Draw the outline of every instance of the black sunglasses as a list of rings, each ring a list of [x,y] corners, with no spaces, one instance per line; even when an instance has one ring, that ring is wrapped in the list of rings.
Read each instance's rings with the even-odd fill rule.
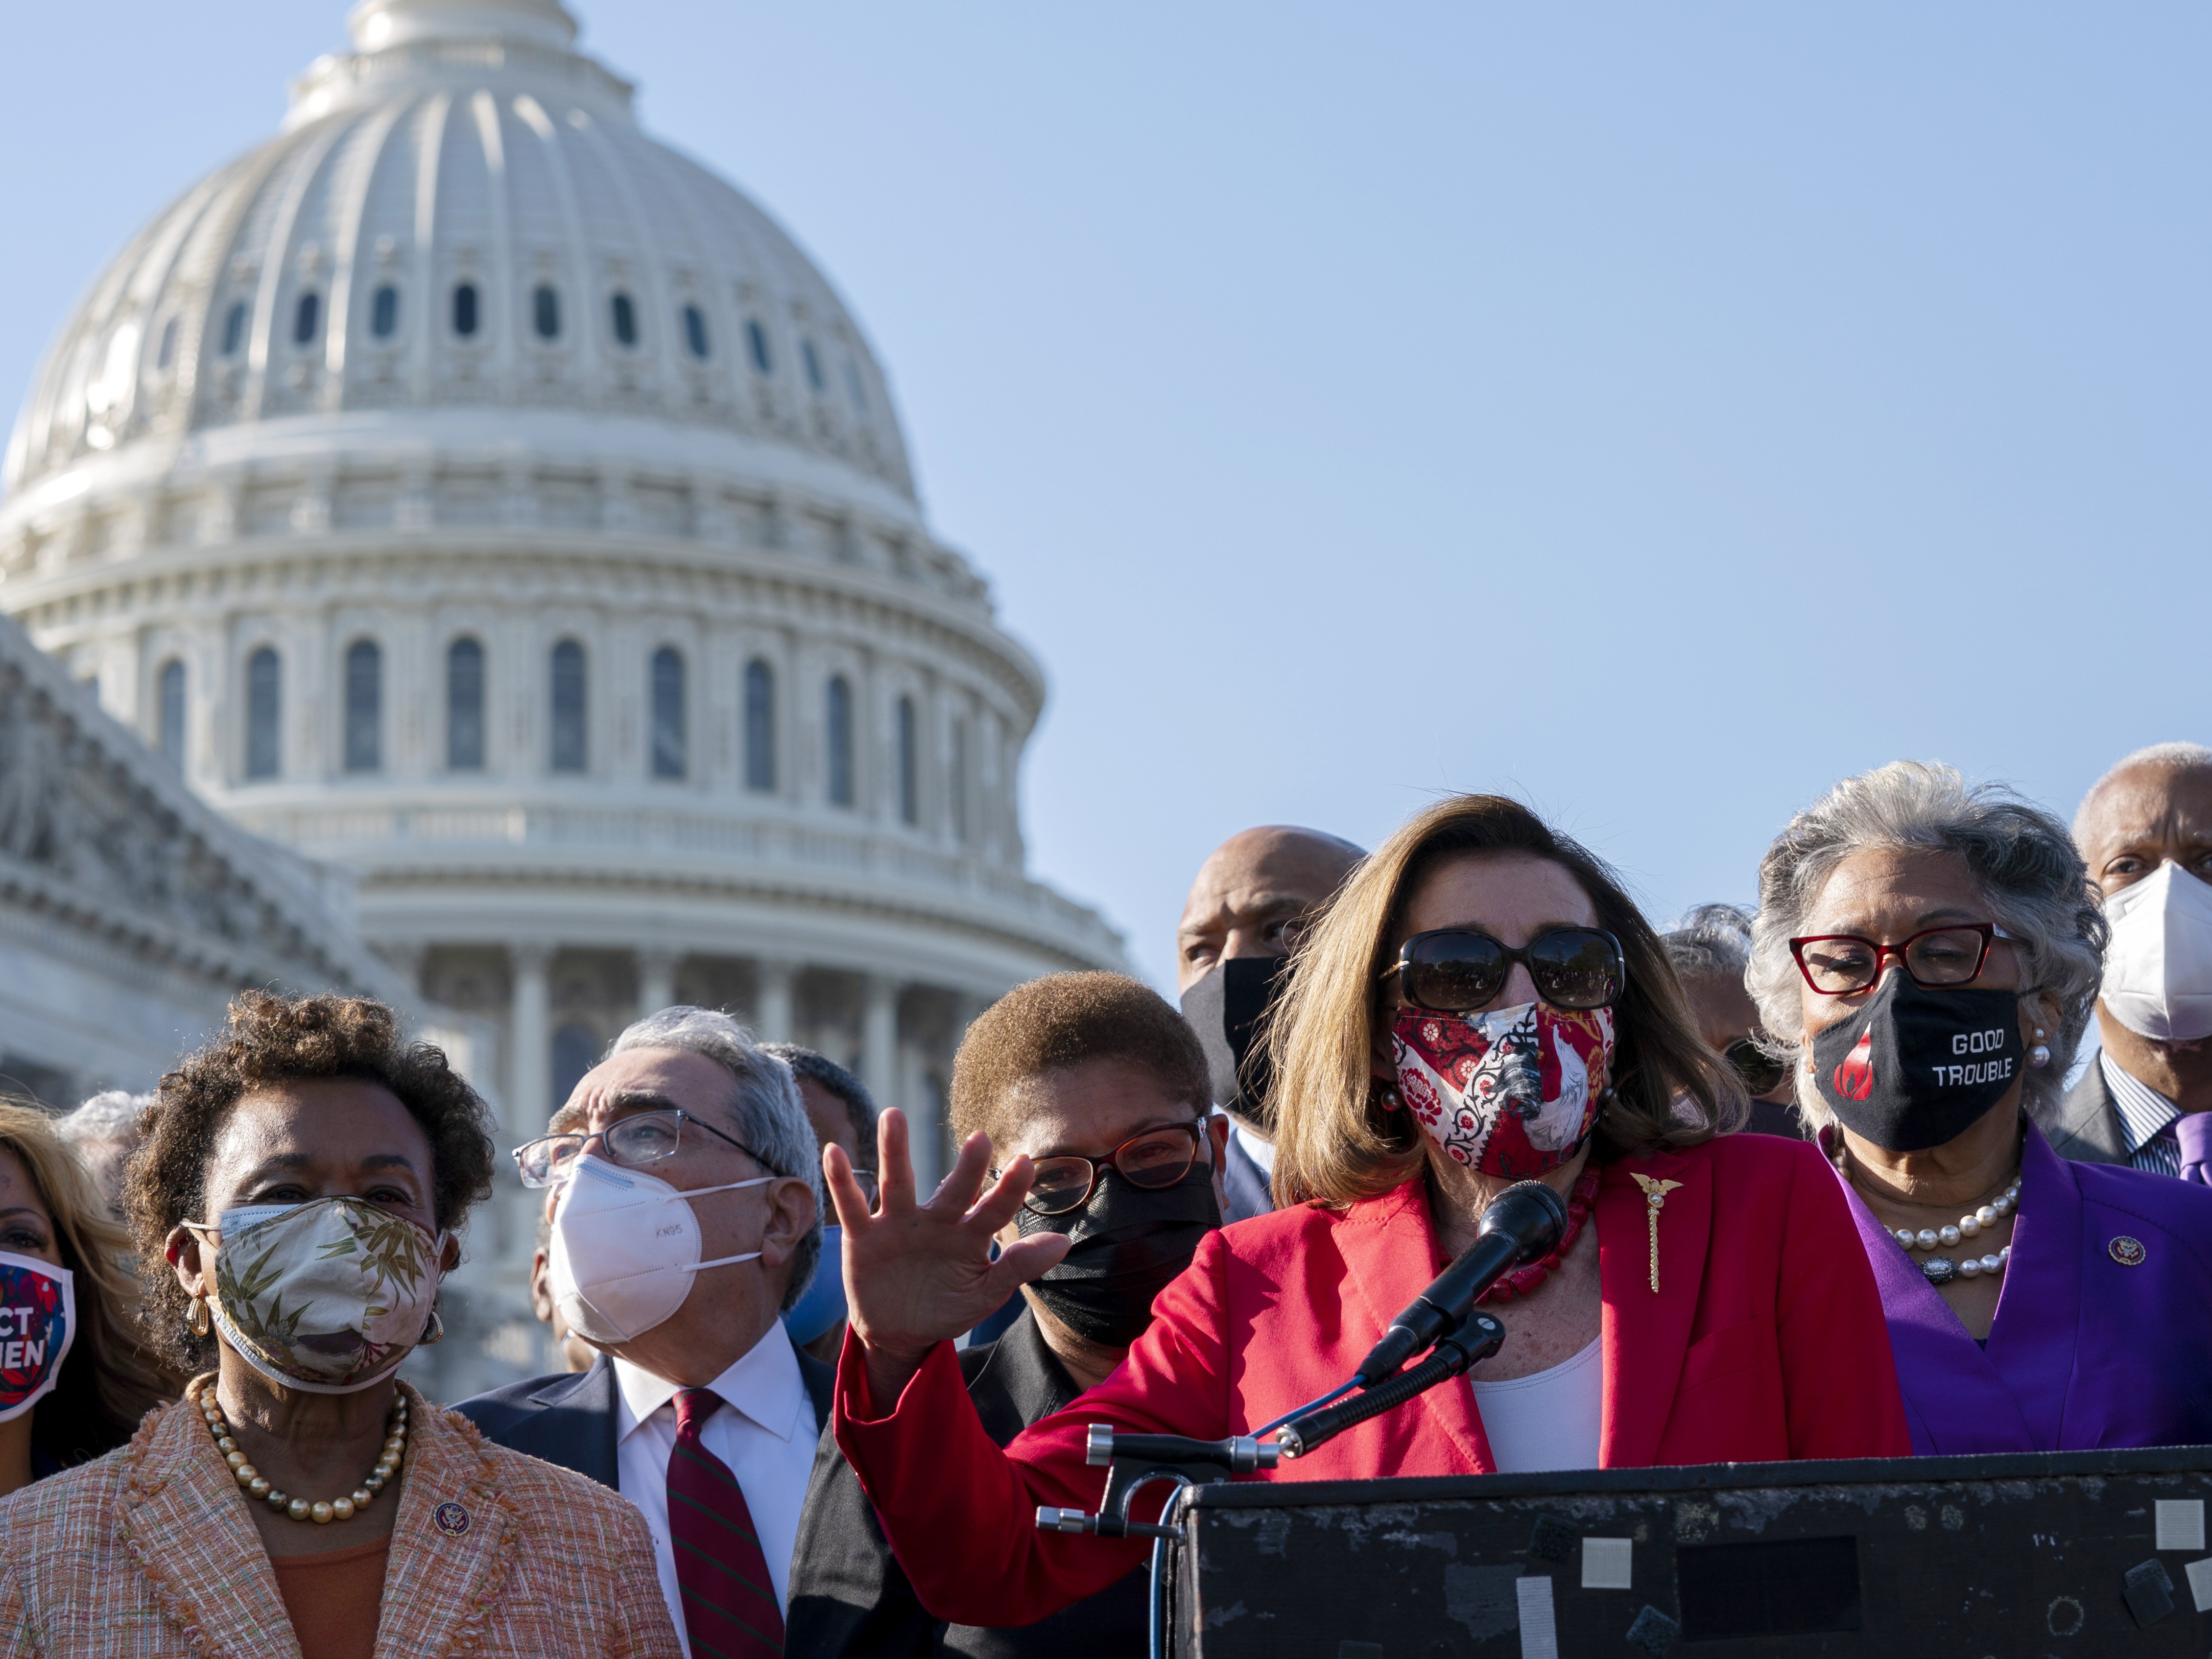
[[[1732,1041],[1723,1051],[1723,1056],[1735,1072],[1748,1093],[1755,1098],[1765,1096],[1778,1087],[1788,1075],[1788,1066],[1763,1049],[1754,1040],[1747,1036]]]
[[[1557,1007],[1581,1011],[1608,1006],[1617,1000],[1626,983],[1625,959],[1619,941],[1609,933],[1594,928],[1565,927],[1542,933],[1523,948],[1510,947],[1487,933],[1464,928],[1439,929],[1414,935],[1402,945],[1398,963],[1381,976],[1386,982],[1395,975],[1401,998],[1411,1006],[1437,1012],[1467,1013],[1488,1006],[1502,991],[1516,962],[1527,965],[1540,997]]]

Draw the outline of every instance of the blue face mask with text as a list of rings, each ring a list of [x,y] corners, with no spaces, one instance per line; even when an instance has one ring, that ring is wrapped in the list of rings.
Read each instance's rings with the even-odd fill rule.
[[[76,1322],[72,1273],[34,1258],[0,1252],[0,1423],[24,1415],[54,1386],[73,1340]]]

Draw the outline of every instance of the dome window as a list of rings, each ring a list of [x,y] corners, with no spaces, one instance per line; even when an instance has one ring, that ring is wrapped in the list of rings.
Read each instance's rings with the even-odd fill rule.
[[[388,339],[397,331],[399,296],[395,287],[387,283],[377,287],[372,296],[370,325],[373,336],[379,339]]]
[[[555,646],[550,657],[550,766],[554,771],[580,773],[586,769],[586,667],[583,647],[574,639],[562,641]]]
[[[635,309],[632,298],[627,292],[617,291],[610,301],[612,332],[618,343],[626,348],[635,347],[638,337]]]
[[[282,672],[280,659],[273,647],[263,647],[251,654],[247,665],[246,771],[248,779],[267,779],[277,776],[280,769],[280,735]]]
[[[159,341],[156,355],[156,369],[167,372],[173,364],[179,328],[179,319],[173,315],[165,322]]]
[[[464,338],[472,337],[477,333],[479,322],[478,290],[473,283],[464,282],[456,285],[453,292],[453,325],[455,333]]]
[[[344,660],[344,769],[349,773],[374,773],[381,768],[381,651],[374,641],[361,639],[349,647]]]
[[[687,304],[683,310],[683,320],[688,348],[696,358],[704,362],[709,356],[709,341],[705,317],[697,306]]]
[[[295,344],[304,348],[314,341],[319,328],[321,300],[319,292],[311,290],[300,295],[296,307],[293,334]]]
[[[899,811],[902,822],[911,827],[920,823],[920,794],[918,720],[916,706],[911,696],[901,696],[896,702],[896,736],[898,769]]]
[[[561,330],[560,301],[557,291],[549,284],[539,284],[533,289],[532,302],[533,325],[538,337],[550,342],[558,338]]]
[[[745,784],[749,791],[773,793],[776,787],[776,776],[774,672],[766,660],[757,659],[748,663],[744,674],[744,750]]]
[[[774,373],[767,333],[757,319],[749,319],[746,325],[749,347],[752,362],[757,371],[763,376]]]
[[[830,678],[826,690],[827,793],[830,805],[850,809],[855,803],[854,749],[853,723],[853,695],[850,682],[842,674]]]
[[[660,779],[683,779],[687,772],[687,760],[684,662],[682,656],[675,648],[664,647],[655,652],[651,660],[650,687],[652,715],[651,761],[653,775]]]
[[[484,649],[475,638],[462,638],[451,644],[447,654],[447,769],[453,770],[481,770],[484,765]]]
[[[235,356],[242,344],[248,316],[248,308],[245,301],[238,301],[230,307],[226,315],[222,334],[222,355],[227,356]]]
[[[172,765],[182,771],[186,757],[186,671],[183,661],[173,659],[164,665],[158,678],[158,750]]]
[[[824,380],[818,356],[811,339],[801,339],[801,353],[803,364],[810,386],[817,393],[824,389]]]

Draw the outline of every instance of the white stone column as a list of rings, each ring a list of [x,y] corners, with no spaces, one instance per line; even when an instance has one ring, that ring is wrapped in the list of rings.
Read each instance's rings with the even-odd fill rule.
[[[636,953],[638,994],[636,1016],[641,1018],[672,1006],[676,1000],[674,985],[678,956],[675,952],[661,951],[641,951]]]
[[[898,1097],[897,1079],[898,1049],[897,1004],[901,987],[897,981],[872,975],[865,980],[861,1030],[860,1062],[861,1080],[875,1097],[879,1109],[904,1104]]]
[[[755,1013],[755,1035],[763,1042],[791,1042],[794,1029],[793,990],[797,968],[787,961],[763,959],[757,963],[757,995]]]
[[[550,989],[549,969],[551,948],[542,945],[520,945],[508,947],[513,980],[508,1030],[508,1060],[507,1066],[509,1128],[519,1136],[538,1133],[550,1115]]]

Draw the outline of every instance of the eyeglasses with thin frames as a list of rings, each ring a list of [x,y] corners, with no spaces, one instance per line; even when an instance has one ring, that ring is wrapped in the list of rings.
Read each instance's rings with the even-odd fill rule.
[[[524,1184],[535,1189],[556,1185],[566,1179],[574,1161],[592,1140],[599,1140],[614,1162],[630,1167],[645,1167],[676,1155],[686,1125],[698,1128],[741,1151],[769,1170],[775,1167],[751,1147],[678,1108],[671,1107],[629,1114],[598,1131],[556,1133],[536,1139],[512,1151]]]
[[[1033,1159],[1033,1182],[1023,1206],[1041,1216],[1070,1213],[1088,1203],[1106,1169],[1110,1167],[1133,1186],[1152,1191],[1173,1187],[1190,1173],[1206,1131],[1202,1121],[1194,1121],[1147,1129],[1130,1137],[1101,1158],[1067,1155]]]

